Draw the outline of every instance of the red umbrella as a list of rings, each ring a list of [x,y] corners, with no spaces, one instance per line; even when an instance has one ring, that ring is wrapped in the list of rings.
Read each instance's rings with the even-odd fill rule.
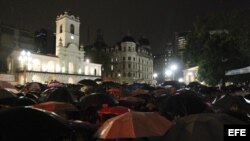
[[[120,115],[130,111],[130,109],[126,107],[122,106],[116,106],[114,107],[102,107],[99,111],[98,109],[98,114],[109,114]]]
[[[63,102],[49,101],[50,102],[45,102],[34,105],[33,107],[49,111],[54,112],[63,112],[74,111],[78,111],[78,109],[73,105],[72,104]]]
[[[143,137],[158,136],[162,136],[170,128],[171,124],[171,122],[157,113],[149,112],[127,112],[127,113],[114,117],[106,121],[99,129],[96,133],[95,136],[96,137],[104,139],[109,139],[128,138],[138,138]]]

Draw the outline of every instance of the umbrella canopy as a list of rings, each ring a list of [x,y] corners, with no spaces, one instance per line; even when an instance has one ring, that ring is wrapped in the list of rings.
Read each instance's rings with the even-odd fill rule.
[[[89,95],[88,95],[81,98],[79,104],[80,108],[84,111],[90,107],[97,107],[95,108],[99,109],[104,105],[102,104],[107,104],[109,106],[114,106],[118,104],[118,101],[117,101],[111,96],[107,94],[99,93],[94,93]]]
[[[199,140],[206,141],[223,141],[224,131],[224,125],[227,124],[243,124],[245,123],[241,121],[230,116],[229,115],[216,113],[217,114],[208,113],[206,114],[196,114],[181,118],[174,124],[164,136],[162,141],[201,141]]]
[[[13,100],[10,105],[13,106],[29,106],[33,105],[37,103],[36,101],[30,98],[26,97],[20,97],[16,99],[13,99]]]
[[[0,136],[1,140],[54,140],[65,137],[69,137],[72,133],[72,129],[67,125],[67,121],[64,120],[58,116],[54,114],[31,108],[10,108],[0,112]]]
[[[172,119],[177,116],[184,116],[192,114],[201,113],[207,110],[208,110],[208,106],[203,101],[200,97],[198,97],[196,93],[192,93],[191,91],[184,91],[179,94],[172,96],[166,99],[162,105],[164,107],[160,107],[161,111],[162,114],[170,119]]]
[[[53,87],[55,88],[51,88],[45,91],[41,94],[41,99],[44,101],[52,101],[61,102],[72,103],[72,104],[76,102],[77,102],[77,100],[70,92],[67,88],[63,87]]]
[[[250,114],[250,104],[248,103],[247,102],[244,98],[245,97],[239,96],[224,95],[219,98],[219,99],[215,101],[213,105],[214,105],[215,108],[221,109],[225,111],[231,111],[235,112],[246,113]]]
[[[106,91],[106,92],[116,99],[118,100],[123,96],[122,91],[118,88],[113,87],[109,89]]]
[[[5,89],[1,88],[0,89],[0,100],[3,99],[9,98],[13,98],[18,97],[16,95],[9,91]]]
[[[78,83],[83,85],[95,87],[98,85],[94,80],[86,79],[84,79],[78,82]]]
[[[171,124],[171,122],[158,114],[159,113],[147,112],[128,112],[126,113],[112,118],[106,121],[98,130],[95,135],[95,137],[105,139],[129,138],[137,138],[144,137],[157,136],[161,136],[170,128]]]
[[[53,112],[67,112],[74,111],[78,111],[78,109],[73,105],[72,104],[63,102],[49,101],[50,102],[45,102],[37,104],[36,103],[33,107],[37,108],[42,109]]]
[[[0,89],[5,89],[14,93],[17,93],[18,92],[16,88],[14,87],[16,86],[14,86],[10,83],[6,81],[0,81]]]
[[[24,88],[20,91],[25,93],[30,92],[36,92],[37,94],[41,94],[46,88],[47,87],[42,84],[38,82],[29,82],[31,83],[28,83],[23,87]]]
[[[130,111],[130,109],[126,107],[120,106],[115,106],[113,107],[102,107],[102,108],[98,110],[98,114],[100,115],[101,114],[107,114],[120,115]]]

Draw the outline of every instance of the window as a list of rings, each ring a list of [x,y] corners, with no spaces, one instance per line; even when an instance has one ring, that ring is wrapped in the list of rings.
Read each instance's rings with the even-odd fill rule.
[[[131,72],[129,72],[128,75],[128,77],[131,77]]]
[[[59,33],[62,33],[62,25],[60,25]]]
[[[113,71],[113,65],[111,65],[111,71]]]
[[[123,63],[123,69],[125,69],[125,63]]]
[[[111,62],[113,62],[113,58],[111,58]]]
[[[72,23],[70,26],[70,33],[73,34],[74,34],[74,25]]]
[[[126,77],[126,73],[124,71],[123,73],[123,77]]]
[[[118,60],[116,57],[115,59],[116,63]]]
[[[130,48],[129,46],[128,51],[131,51],[131,47]]]
[[[134,62],[135,61],[135,57],[133,57]]]
[[[131,57],[128,57],[128,60],[131,60]]]
[[[128,68],[131,68],[131,64],[128,64]]]
[[[123,61],[127,60],[125,59],[127,58],[123,57]]]

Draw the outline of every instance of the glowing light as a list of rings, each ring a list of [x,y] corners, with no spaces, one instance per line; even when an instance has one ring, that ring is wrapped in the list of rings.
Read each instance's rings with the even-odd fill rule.
[[[158,76],[157,72],[156,74],[155,72],[153,75],[153,78],[157,78]]]
[[[172,75],[172,71],[170,70],[166,70],[165,74],[167,75],[165,76],[171,76]]]
[[[179,78],[178,81],[179,82],[184,82],[184,79],[183,78]]]

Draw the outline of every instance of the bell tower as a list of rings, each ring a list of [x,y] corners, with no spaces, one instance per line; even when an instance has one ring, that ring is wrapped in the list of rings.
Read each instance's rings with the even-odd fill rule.
[[[63,47],[67,47],[71,44],[73,44],[78,47],[79,47],[79,42],[80,30],[79,32],[80,26],[80,22],[79,17],[75,17],[74,15],[69,15],[68,12],[64,12],[64,14],[62,14],[56,18],[56,56],[60,56],[61,48]]]

